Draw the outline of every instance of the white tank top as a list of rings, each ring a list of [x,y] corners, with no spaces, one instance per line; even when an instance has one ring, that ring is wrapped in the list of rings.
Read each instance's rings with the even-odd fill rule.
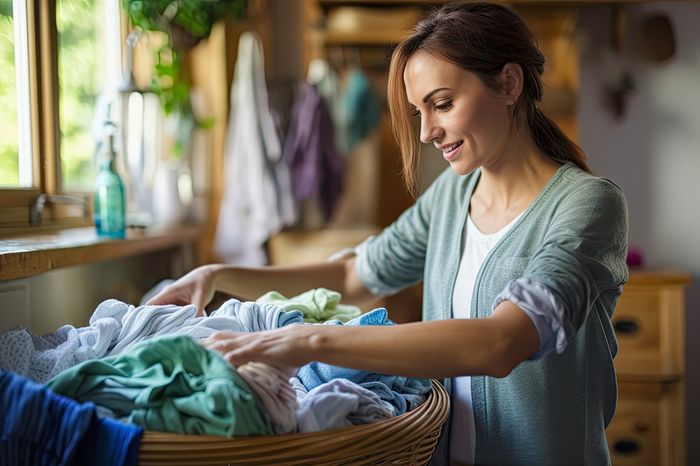
[[[516,222],[521,217],[521,213],[507,225],[497,232],[492,234],[484,234],[474,225],[469,214],[466,221],[464,248],[453,292],[452,302],[453,308],[453,319],[469,319],[471,314],[470,309],[476,277],[486,256],[502,237]],[[452,410],[452,417],[450,435],[450,459],[455,462],[470,464],[474,463],[475,445],[475,423],[472,405],[471,386],[471,376],[453,377]]]

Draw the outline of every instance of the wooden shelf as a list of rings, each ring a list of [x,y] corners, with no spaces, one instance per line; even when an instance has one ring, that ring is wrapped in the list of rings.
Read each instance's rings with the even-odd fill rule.
[[[92,262],[115,259],[167,249],[197,242],[201,233],[201,228],[197,226],[182,226],[171,229],[128,229],[126,239],[114,239],[97,236],[94,227],[68,229],[53,233],[2,239],[0,243],[0,280],[8,280],[32,276],[63,267],[79,265]]]
[[[386,30],[384,31],[360,32],[327,32],[325,36],[325,43],[329,45],[394,45],[399,43],[406,33],[405,31]]]

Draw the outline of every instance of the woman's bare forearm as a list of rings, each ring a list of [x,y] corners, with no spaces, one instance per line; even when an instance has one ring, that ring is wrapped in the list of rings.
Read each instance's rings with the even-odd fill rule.
[[[356,367],[381,373],[420,377],[450,377],[464,375],[487,375],[502,377],[508,375],[513,368],[533,354],[539,346],[539,337],[537,331],[527,315],[513,303],[504,300],[494,311],[493,316],[482,319],[456,319],[378,327],[328,327],[319,329],[319,333],[310,341],[316,355],[324,362],[345,367]]]
[[[490,317],[481,319],[458,319],[385,326],[295,325],[269,331],[253,333],[239,332],[219,332],[203,343],[208,347],[221,353],[235,367],[253,360],[274,365],[297,367],[312,361],[317,361],[339,366],[393,375],[442,378],[463,375],[487,375],[502,377],[537,350],[539,343],[537,331],[527,315],[514,304],[504,300]]]
[[[210,273],[214,274],[215,289],[245,300],[252,300],[271,290],[277,291],[286,296],[294,296],[310,289],[322,287],[340,292],[343,296],[343,302],[353,304],[361,304],[372,299],[372,295],[361,283],[354,270],[354,258],[349,258],[344,260],[307,265],[293,266],[242,267],[219,264],[210,266]]]
[[[492,317],[481,319],[457,319],[406,324],[394,326],[372,326],[362,327],[322,326],[313,329],[309,339],[313,359],[339,366],[369,370],[381,373],[420,377],[448,377],[464,375],[488,375],[500,377],[507,375],[515,366],[533,354],[538,349],[539,339],[537,332],[528,317],[511,302],[499,307]]]

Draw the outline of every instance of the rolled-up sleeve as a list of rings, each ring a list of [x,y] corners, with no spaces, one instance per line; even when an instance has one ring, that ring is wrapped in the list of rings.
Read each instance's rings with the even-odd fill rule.
[[[596,177],[577,187],[576,191],[564,199],[558,207],[543,244],[529,262],[522,277],[511,282],[495,301],[511,300],[527,313],[537,328],[540,335],[540,349],[534,357],[540,357],[553,348],[559,353],[565,350],[567,343],[581,326],[593,305],[602,293],[618,290],[627,279],[628,270],[626,264],[628,219],[626,201],[620,189],[610,181]],[[547,324],[548,330],[543,332],[542,323]]]
[[[555,349],[559,354],[565,349],[567,341],[563,326],[564,317],[563,304],[548,290],[540,284],[526,278],[520,278],[510,282],[502,292],[495,298],[494,308],[504,301],[509,301],[515,304],[529,317],[536,329],[539,337],[539,349],[530,359],[534,360],[539,359]]]

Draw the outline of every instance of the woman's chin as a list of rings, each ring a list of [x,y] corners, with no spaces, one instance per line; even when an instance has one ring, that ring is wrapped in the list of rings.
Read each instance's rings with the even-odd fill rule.
[[[456,159],[449,162],[451,168],[454,173],[458,175],[466,175],[470,173],[479,168],[479,165],[475,163],[471,163],[466,161],[460,157]]]

